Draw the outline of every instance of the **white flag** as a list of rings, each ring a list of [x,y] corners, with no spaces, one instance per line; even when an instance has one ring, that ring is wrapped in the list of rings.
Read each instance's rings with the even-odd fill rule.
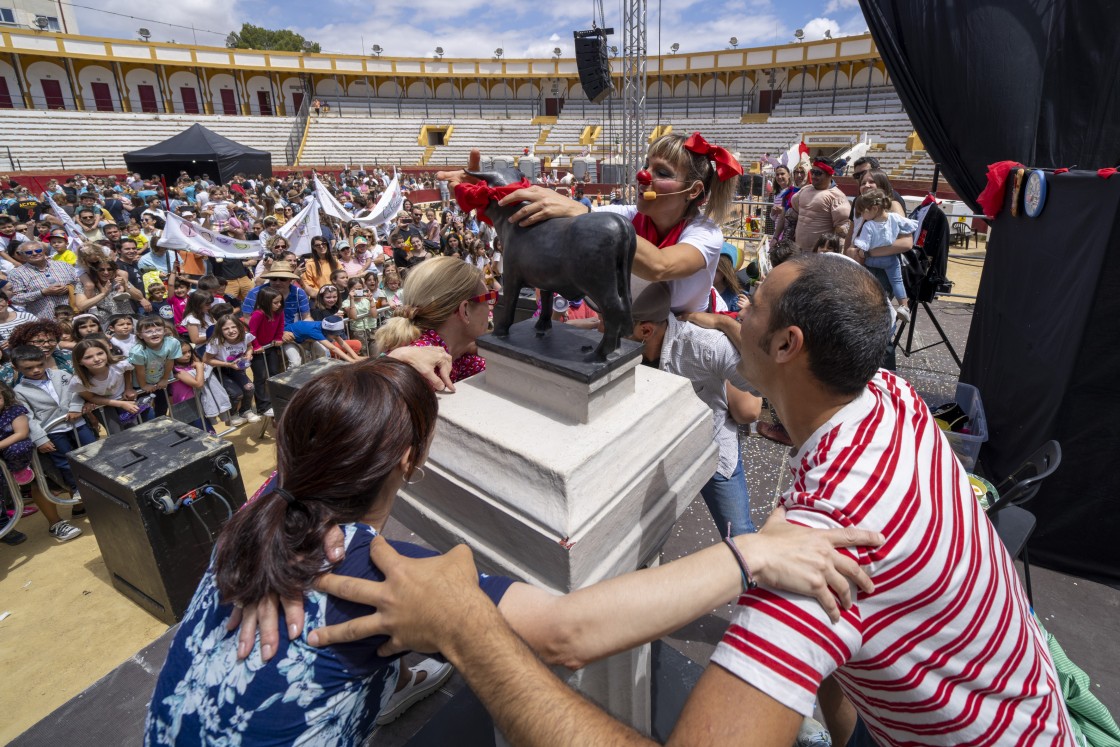
[[[84,234],[74,220],[63,210],[56,204],[49,193],[44,194],[54,214],[62,223],[69,238],[68,248],[76,252],[85,244],[87,240]]]
[[[356,219],[363,223],[386,227],[402,208],[404,199],[399,182],[399,178],[394,172],[394,177],[372,211],[366,217]]]
[[[159,241],[161,246],[171,249],[190,252],[208,257],[218,257],[226,259],[248,259],[263,256],[263,247],[259,240],[238,239],[220,234],[199,224],[191,222],[172,212],[167,212],[164,231]]]
[[[313,237],[321,236],[322,232],[319,217],[320,204],[318,199],[313,196],[309,204],[305,207],[291,219],[278,229],[278,234],[287,240],[292,251],[298,255],[311,254],[311,241]]]
[[[355,222],[363,226],[378,226],[385,222],[376,216],[380,215],[376,208],[368,217],[358,217],[346,209],[330,191],[322,184],[316,175],[314,190],[321,203],[323,212],[330,216],[337,218],[345,222]],[[404,205],[402,199],[399,205]],[[381,200],[385,200],[384,194]]]
[[[314,177],[314,194],[318,199],[322,207],[323,212],[328,215],[339,219],[343,221],[353,221],[353,216],[321,182],[316,174]]]

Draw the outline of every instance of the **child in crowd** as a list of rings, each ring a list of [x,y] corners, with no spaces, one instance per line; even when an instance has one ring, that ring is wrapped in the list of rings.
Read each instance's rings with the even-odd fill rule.
[[[189,297],[179,324],[186,329],[186,336],[193,345],[203,345],[207,340],[215,319],[209,313],[215,297],[209,292],[204,290],[195,290]]]
[[[79,342],[88,337],[93,336],[106,336],[100,320],[97,316],[91,313],[84,313],[78,315],[73,318],[73,332],[75,342]]]
[[[74,309],[68,304],[59,304],[54,307],[55,321],[59,323],[71,323],[74,317]]]
[[[361,347],[359,352],[365,355],[370,355],[370,344],[376,325],[376,316],[371,312],[372,304],[372,295],[363,284],[362,280],[358,278],[352,278],[349,282],[349,296],[342,304],[342,308],[350,322],[349,326],[354,339],[360,343]],[[372,276],[376,283],[376,275]]]
[[[297,321],[287,326],[287,330],[294,335],[296,343],[313,342],[317,350],[324,355],[329,354],[334,357],[350,362],[355,362],[362,359],[358,352],[360,345],[357,341],[345,339],[345,321],[339,316],[329,316],[320,321]]]
[[[212,376],[212,370],[198,359],[193,346],[185,341],[179,341],[180,355],[175,361],[173,368],[174,378],[168,386],[168,392],[173,406],[197,397],[199,404],[197,410],[203,413],[202,419],[191,420],[190,424],[211,434],[215,433],[209,418],[215,417],[229,409],[230,404],[225,392],[221,386],[209,386]],[[219,399],[215,401],[214,394],[219,395]]]
[[[284,296],[267,285],[261,288],[256,299],[256,305],[249,319],[248,328],[253,337],[251,342],[254,352],[252,363],[253,380],[255,384],[254,395],[258,413],[263,417],[272,417],[273,413],[265,384],[272,373],[279,373],[281,364],[279,351],[283,341],[285,328],[284,309]],[[264,350],[268,345],[276,345]]]
[[[831,232],[826,232],[819,236],[813,249],[813,253],[842,253],[843,240],[839,235]]]
[[[326,284],[321,287],[312,304],[311,311],[312,318],[318,322],[329,316],[336,316],[340,313],[341,303],[339,288],[333,284]]]
[[[58,348],[64,350],[71,351],[77,342],[74,338],[73,324],[67,322],[59,322],[58,325],[60,335],[58,344]]]
[[[330,282],[337,289],[339,304],[345,301],[348,296],[349,274],[347,270],[343,268],[339,268],[331,273],[330,278]]]
[[[104,406],[106,410],[106,421],[110,434],[135,423],[136,416],[141,414],[141,407],[136,401],[137,393],[132,385],[132,364],[126,359],[122,359],[115,354],[105,338],[98,336],[93,336],[79,342],[74,349],[75,378],[70,381],[71,393],[80,395],[84,400],[98,406]]]
[[[900,234],[913,234],[918,228],[917,223],[890,211],[891,197],[881,190],[873,189],[856,197],[855,210],[862,220],[851,243],[863,253],[863,262],[866,266],[883,270],[889,281],[893,298],[898,302],[897,313],[905,321],[910,321],[910,313],[906,303],[907,295],[902,276],[901,257],[896,254],[880,257],[869,256],[872,249],[891,246]]]
[[[50,535],[62,543],[80,536],[82,531],[60,517],[56,506],[31,485],[35,476],[30,464],[35,447],[30,438],[31,430],[28,409],[17,401],[14,391],[6,384],[0,383],[0,455],[20,487],[21,495],[27,503],[34,502],[48,523]]]
[[[136,243],[141,252],[144,252],[147,248],[149,241],[148,237],[142,232],[140,224],[134,220],[129,222],[127,229],[127,236]]]
[[[168,300],[173,310],[172,319],[174,323],[176,333],[182,335],[186,335],[186,329],[181,325],[181,321],[184,315],[187,302],[191,287],[187,280],[177,276],[173,285],[173,296]]]
[[[198,282],[195,290],[210,292],[215,303],[220,303],[228,301],[224,295],[224,290],[226,283],[220,278],[212,274],[208,274],[201,277]]]
[[[111,345],[118,350],[122,357],[127,357],[137,342],[134,332],[134,322],[131,316],[122,314],[115,314],[110,317],[108,322],[109,338]]]
[[[387,306],[392,309],[398,308],[402,303],[402,285],[399,273],[394,266],[386,269],[382,282],[376,297],[376,305],[378,309]]]
[[[204,360],[206,364],[222,371],[221,381],[231,403],[231,425],[236,427],[248,422],[257,422],[261,419],[252,408],[254,385],[245,372],[252,365],[254,335],[248,331],[244,322],[232,313],[218,317],[214,330],[206,346]]]
[[[138,325],[138,335],[140,343],[131,350],[128,360],[133,364],[137,387],[150,394],[155,394],[158,390],[165,389],[172,377],[174,362],[181,354],[179,341],[173,337],[169,337],[162,319],[150,316],[142,318]],[[154,404],[156,415],[163,415],[167,413],[167,397],[157,396]]]
[[[85,401],[70,387],[75,375],[58,368],[46,368],[46,353],[32,345],[21,345],[11,352],[13,364],[21,377],[13,389],[19,401],[30,411],[31,438],[39,452],[49,456],[75,499],[80,499],[77,484],[65,455],[74,449],[94,442],[98,437],[82,417]],[[43,429],[53,421],[57,421],[64,416],[68,421],[52,426],[49,431]],[[74,517],[85,512],[80,504],[73,509]]]
[[[151,304],[152,310],[147,314],[157,316],[168,321],[174,321],[174,310],[172,306],[166,298],[166,288],[161,282],[153,282],[147,285],[147,298]]]

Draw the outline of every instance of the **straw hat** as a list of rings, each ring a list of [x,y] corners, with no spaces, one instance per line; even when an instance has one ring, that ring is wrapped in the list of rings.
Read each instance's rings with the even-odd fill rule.
[[[294,271],[295,269],[289,261],[277,260],[273,262],[271,269],[261,274],[262,279],[284,279],[299,280],[299,275]]]

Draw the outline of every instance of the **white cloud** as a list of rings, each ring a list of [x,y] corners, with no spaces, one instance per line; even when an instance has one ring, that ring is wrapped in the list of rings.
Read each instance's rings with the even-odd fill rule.
[[[814,41],[823,38],[826,30],[831,32],[834,38],[839,37],[867,33],[867,25],[861,14],[857,14],[842,23],[834,19],[825,17],[814,18],[807,22],[803,26],[806,41]]]
[[[241,27],[240,18],[246,17],[237,0],[183,0],[157,5],[137,3],[132,0],[101,0],[97,11],[80,8],[74,8],[82,35],[124,38],[138,38],[135,33],[141,26],[150,29],[154,41],[164,41],[174,39],[180,43],[194,43],[196,38],[199,45],[222,45],[224,35]],[[180,27],[168,25],[177,23]],[[219,35],[205,32],[214,31]]]
[[[824,14],[831,14],[840,11],[847,11],[859,8],[859,0],[828,0],[824,10]]]

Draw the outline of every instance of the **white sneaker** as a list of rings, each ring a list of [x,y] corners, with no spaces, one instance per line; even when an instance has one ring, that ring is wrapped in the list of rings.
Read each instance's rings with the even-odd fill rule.
[[[66,542],[79,536],[83,533],[81,529],[72,525],[67,520],[61,520],[49,528],[49,534],[60,542]]]
[[[246,423],[246,418],[239,415],[235,415],[230,418],[229,424],[233,427],[238,427]]]
[[[267,418],[274,418],[274,409],[271,407],[261,414],[262,417]]]
[[[256,423],[260,421],[261,417],[256,413],[250,410],[245,416],[246,420],[250,423]]]
[[[907,303],[904,302],[895,308],[899,318],[908,324],[911,320],[911,314]]]
[[[450,663],[442,663],[429,657],[416,666],[412,667],[401,675],[410,677],[408,683],[400,690],[394,693],[377,718],[377,725],[385,725],[397,719],[411,706],[432,694],[450,677],[454,670]],[[422,682],[417,683],[417,674],[424,671],[426,675]]]

